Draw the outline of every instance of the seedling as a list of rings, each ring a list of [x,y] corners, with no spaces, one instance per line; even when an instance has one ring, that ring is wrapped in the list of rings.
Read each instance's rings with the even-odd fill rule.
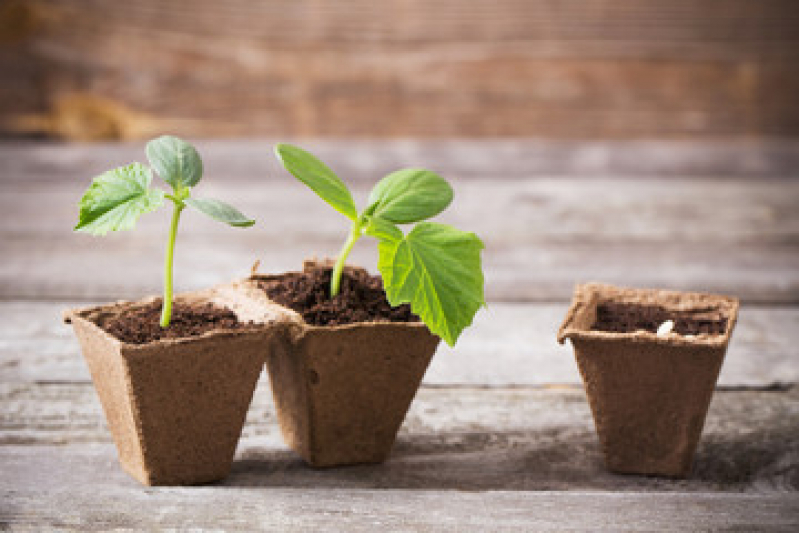
[[[163,298],[160,326],[164,328],[168,327],[171,319],[173,292],[173,261],[175,242],[180,216],[185,207],[191,207],[212,218],[235,227],[246,227],[254,224],[254,220],[248,218],[235,208],[221,201],[205,198],[191,198],[190,191],[202,178],[203,166],[200,156],[192,145],[176,137],[162,136],[149,142],[146,147],[146,154],[152,168],[140,163],[134,163],[108,171],[94,178],[91,185],[80,200],[79,221],[74,230],[104,236],[110,231],[132,230],[141,215],[155,210],[161,206],[167,197],[174,205],[165,256]],[[150,186],[152,181],[152,169],[171,187],[171,194]]]
[[[431,331],[453,346],[465,327],[469,326],[480,307],[484,305],[484,284],[480,254],[484,243],[473,233],[461,231],[451,226],[425,221],[443,211],[452,202],[453,190],[445,180],[433,172],[422,169],[404,169],[388,174],[372,189],[366,207],[359,213],[347,185],[321,161],[306,151],[288,144],[277,144],[275,151],[285,168],[329,204],[351,221],[350,231],[336,261],[331,278],[330,293],[332,298],[338,294],[344,265],[355,243],[365,234],[377,238],[379,257],[378,264],[388,301],[393,307],[408,302],[413,312],[421,318]],[[405,235],[398,225],[416,223]]]

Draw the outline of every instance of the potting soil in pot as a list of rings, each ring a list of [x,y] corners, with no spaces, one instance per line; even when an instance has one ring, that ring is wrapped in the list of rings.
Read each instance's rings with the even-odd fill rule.
[[[134,344],[143,344],[162,339],[174,339],[198,336],[209,331],[219,329],[233,330],[251,327],[252,323],[240,322],[232,311],[215,306],[211,303],[197,304],[174,303],[170,325],[167,329],[160,326],[161,300],[159,299],[145,305],[129,308],[115,315],[101,318],[97,323],[101,328],[123,342]]]
[[[359,268],[346,268],[342,276],[339,294],[333,298],[329,296],[332,267],[313,267],[306,268],[304,272],[292,272],[259,281],[260,286],[271,300],[293,310],[301,315],[307,324],[318,326],[332,326],[362,322],[416,322],[420,319],[412,313],[408,304],[392,307],[387,300],[384,292],[381,278]]]
[[[674,322],[673,331],[681,335],[723,335],[727,326],[727,319],[718,313],[670,310],[660,306],[635,304],[619,302],[605,302],[597,305],[597,319],[590,329],[597,331],[624,333],[633,332],[641,330],[656,333],[660,325],[669,320]]]

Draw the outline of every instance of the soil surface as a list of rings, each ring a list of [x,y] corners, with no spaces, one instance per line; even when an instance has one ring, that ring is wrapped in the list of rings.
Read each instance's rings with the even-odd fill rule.
[[[673,320],[675,324],[673,331],[682,335],[697,335],[701,334],[716,335],[723,335],[726,330],[727,318],[713,318],[705,316],[698,316],[697,312],[683,311],[671,311],[659,306],[653,306],[614,302],[608,302],[597,305],[597,319],[591,329],[597,331],[625,333],[643,330],[656,333],[659,326],[667,320]]]
[[[416,322],[420,319],[412,313],[408,304],[392,307],[386,299],[381,277],[371,275],[361,268],[346,268],[342,276],[339,294],[334,298],[329,297],[332,268],[327,266],[306,266],[305,272],[292,272],[260,280],[259,285],[273,301],[298,312],[309,325],[330,326],[362,322]]]
[[[228,309],[217,307],[210,303],[192,305],[173,303],[171,322],[168,328],[160,328],[161,302],[160,299],[144,306],[127,309],[115,316],[107,318],[97,325],[121,341],[133,344],[142,344],[162,339],[173,339],[197,336],[209,331],[217,329],[235,330],[252,326],[252,323],[239,322],[235,314]]]

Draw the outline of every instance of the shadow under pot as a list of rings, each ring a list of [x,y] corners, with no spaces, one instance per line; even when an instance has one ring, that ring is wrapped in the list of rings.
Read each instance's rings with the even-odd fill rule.
[[[265,296],[270,292],[276,301],[305,311],[296,312],[285,306],[286,335],[268,351],[266,362],[281,430],[288,445],[313,467],[328,467],[365,463],[381,463],[388,458],[397,434],[439,342],[438,338],[404,306],[392,310],[385,299],[380,279],[359,268],[347,267],[344,272],[340,295],[332,301],[328,296],[330,273],[329,263],[306,262],[304,271],[273,276],[255,275],[248,282]],[[353,300],[372,308],[350,313]],[[274,295],[288,288],[290,293],[282,298]],[[328,325],[311,325],[309,321],[328,322]],[[376,306],[378,314],[390,316],[372,316]],[[308,310],[307,301],[316,303]],[[342,314],[338,304],[346,308]],[[356,323],[343,323],[355,319]]]
[[[270,332],[265,327],[241,321],[230,308],[207,293],[184,294],[175,299],[172,322],[166,330],[159,327],[160,299],[118,303],[99,307],[71,310],[65,313],[65,321],[73,325],[99,397],[124,470],[141,483],[148,485],[184,485],[211,482],[228,476],[245,417],[264,361],[264,345]]]
[[[682,477],[689,475],[712,395],[737,316],[739,302],[731,297],[659,290],[621,288],[590,282],[575,288],[572,304],[558,334],[559,343],[570,339],[583,380],[608,469],[614,472]]]

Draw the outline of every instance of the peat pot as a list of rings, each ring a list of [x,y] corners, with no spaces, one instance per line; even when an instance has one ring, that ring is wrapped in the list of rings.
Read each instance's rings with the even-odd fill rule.
[[[98,394],[123,467],[131,476],[146,485],[177,485],[205,483],[221,479],[228,475],[245,418],[264,360],[264,347],[270,334],[269,328],[255,326],[242,329],[215,329],[198,336],[175,339],[164,339],[141,344],[122,342],[99,327],[108,317],[133,307],[146,305],[151,299],[136,303],[124,302],[97,307],[67,311],[64,319],[73,325]],[[208,294],[180,295],[175,302],[208,302]],[[234,302],[216,302],[228,307],[244,320]]]
[[[629,289],[594,283],[575,287],[572,304],[558,334],[559,343],[570,338],[583,380],[608,469],[614,472],[682,477],[689,475],[707,411],[737,316],[738,301],[730,297],[659,290]],[[614,304],[630,304],[661,307],[667,316],[684,317],[694,321],[718,321],[717,333],[680,334],[674,331],[657,333],[643,330],[628,332],[597,331],[591,328],[597,323],[598,310]]]
[[[298,313],[284,307],[284,335],[279,339],[275,338],[267,352],[266,363],[281,430],[288,445],[313,467],[326,467],[365,463],[381,463],[388,458],[396,436],[440,340],[422,322],[369,322],[330,326],[313,326],[306,323]],[[254,275],[248,283],[253,284],[270,276]]]

